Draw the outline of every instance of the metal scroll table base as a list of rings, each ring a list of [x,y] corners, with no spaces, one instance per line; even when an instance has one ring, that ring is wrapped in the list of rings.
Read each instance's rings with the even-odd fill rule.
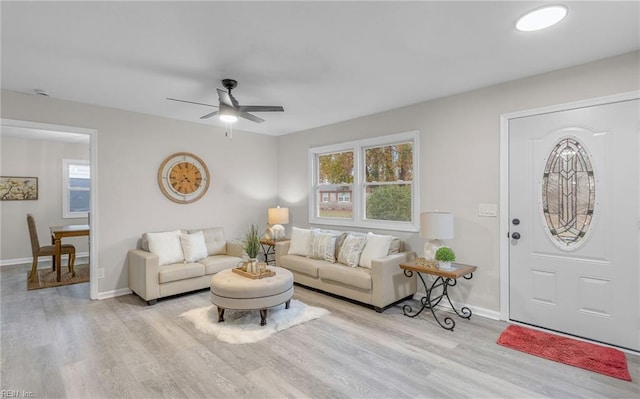
[[[454,287],[457,283],[457,279],[439,276],[435,280],[430,287],[428,287],[421,273],[417,273],[425,288],[426,296],[421,299],[421,308],[414,313],[411,305],[403,305],[403,311],[404,315],[413,318],[419,315],[424,309],[429,309],[437,323],[443,328],[448,330],[453,331],[456,323],[452,318],[447,316],[441,321],[436,314],[434,308],[445,298],[455,313],[460,317],[466,319],[470,319],[472,312],[468,307],[463,307],[458,310],[453,304],[448,294],[448,287]],[[442,287],[442,291],[438,296],[433,296],[434,289]],[[414,271],[408,270],[404,270],[405,276],[412,277]],[[468,280],[473,277],[473,273],[462,276]]]

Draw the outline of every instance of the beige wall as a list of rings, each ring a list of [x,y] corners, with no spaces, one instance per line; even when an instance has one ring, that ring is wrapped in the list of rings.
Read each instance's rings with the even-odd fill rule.
[[[262,228],[266,222],[266,208],[275,205],[277,196],[276,157],[264,154],[275,154],[277,140],[273,137],[234,130],[233,141],[226,139],[222,128],[123,111],[114,109],[2,90],[2,118],[97,129],[98,210],[96,214],[99,268],[105,268],[105,278],[99,281],[98,293],[106,293],[128,287],[126,262],[127,250],[135,247],[141,234],[148,231],[215,226],[224,226],[227,238],[239,238],[249,224],[256,223]],[[157,184],[157,169],[164,158],[178,151],[192,152],[204,160],[211,173],[211,184],[205,196],[195,203],[184,205],[173,203],[163,196]]]
[[[62,219],[62,159],[89,160],[89,145],[66,143],[55,141],[24,139],[9,137],[3,137],[1,141],[0,176],[19,176],[38,177],[38,200],[28,201],[6,201],[0,202],[1,233],[0,256],[1,261],[31,258],[31,250],[25,214],[30,213],[34,215],[38,229],[38,233],[41,245],[46,245],[50,243],[48,226],[75,223],[79,224],[86,223],[87,218]],[[71,238],[65,242],[75,245],[78,253],[88,253],[88,242],[86,238]]]
[[[308,167],[307,152],[308,148],[364,138],[420,130],[420,211],[432,210],[451,211],[455,214],[455,239],[447,241],[456,251],[459,262],[476,265],[480,268],[471,281],[462,281],[460,287],[453,291],[458,300],[492,311],[499,311],[499,218],[478,217],[478,203],[499,203],[499,119],[501,114],[522,110],[592,98],[640,89],[640,51],[620,56],[436,100],[349,121],[281,137],[278,144],[279,158],[278,170],[280,203],[290,206],[292,225],[308,226]],[[412,248],[421,255],[424,242],[416,233],[392,232],[406,239]]]

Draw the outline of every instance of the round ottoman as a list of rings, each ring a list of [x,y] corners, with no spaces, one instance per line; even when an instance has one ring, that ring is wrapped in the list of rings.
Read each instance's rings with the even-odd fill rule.
[[[210,293],[211,302],[218,307],[218,322],[224,322],[224,309],[243,310],[260,310],[261,326],[266,325],[267,309],[285,303],[285,308],[289,309],[291,299],[293,295],[293,274],[286,269],[278,267],[269,267],[276,272],[275,276],[258,279],[253,279],[236,274],[230,269],[219,272],[212,277],[210,285]]]

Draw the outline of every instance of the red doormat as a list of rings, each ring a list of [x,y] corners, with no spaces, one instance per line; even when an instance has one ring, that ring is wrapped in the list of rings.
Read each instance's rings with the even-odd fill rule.
[[[503,346],[554,361],[581,368],[623,380],[631,381],[624,353],[619,350],[556,335],[515,325],[509,325],[498,339],[497,343]]]

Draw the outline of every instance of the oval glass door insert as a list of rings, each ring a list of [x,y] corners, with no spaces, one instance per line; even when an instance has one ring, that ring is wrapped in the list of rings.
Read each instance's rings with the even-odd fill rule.
[[[565,249],[573,249],[579,246],[587,233],[592,221],[595,203],[595,184],[594,173],[589,154],[584,146],[573,137],[564,137],[557,143],[548,156],[544,171],[542,185],[542,208],[548,231],[554,243],[559,247]]]

